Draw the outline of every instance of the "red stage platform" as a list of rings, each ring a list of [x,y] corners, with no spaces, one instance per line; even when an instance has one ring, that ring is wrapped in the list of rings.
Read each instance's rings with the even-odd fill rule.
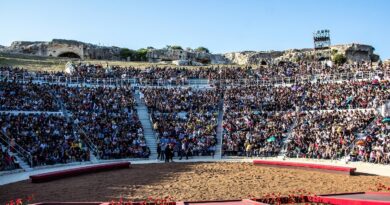
[[[360,193],[353,193],[341,194],[327,195],[323,195],[319,197],[321,203],[325,203],[337,205],[390,205],[390,193],[374,192],[364,192]]]
[[[218,201],[205,201],[187,202],[177,202],[176,205],[267,205],[267,204],[251,200],[247,199],[242,199],[244,200],[236,200]]]
[[[298,203],[317,203],[335,205],[390,205],[390,193],[378,192],[360,192],[358,193],[345,193],[341,194],[321,195],[314,199],[311,197],[305,195],[304,200],[300,202],[296,201]],[[266,205],[269,203],[262,203],[263,199],[244,199],[242,200],[211,201],[170,202],[165,205]],[[113,205],[109,202],[44,202],[42,203],[37,203],[32,205]],[[142,202],[125,202],[122,204],[129,205],[146,205]],[[289,202],[287,197],[281,197],[281,204],[292,204]],[[162,205],[150,201],[147,205]],[[270,201],[266,199],[265,201]]]
[[[328,172],[346,174],[352,175],[356,172],[356,168],[346,167],[341,166],[325,165],[309,163],[294,162],[280,161],[259,160],[255,160],[254,159],[253,164],[258,165],[268,166],[279,167],[295,168],[302,169],[310,169]]]
[[[130,162],[116,162],[118,163],[113,163],[96,165],[88,166],[77,168],[59,171],[57,171],[41,174],[35,175],[31,175],[30,178],[31,182],[36,183],[49,181],[63,178],[68,177],[75,176],[83,174],[92,173],[96,172],[112,170],[116,169],[129,168],[130,164]]]

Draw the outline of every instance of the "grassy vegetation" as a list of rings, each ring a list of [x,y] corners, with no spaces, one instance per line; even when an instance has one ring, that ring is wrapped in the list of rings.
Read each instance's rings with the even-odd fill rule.
[[[169,65],[171,67],[180,67],[195,68],[198,66],[178,66],[171,64],[158,63],[138,62],[115,61],[99,60],[84,60],[63,58],[51,57],[45,57],[35,56],[16,54],[10,54],[0,53],[0,66],[9,66],[18,67],[33,71],[63,71],[67,62],[72,61],[76,63],[80,62],[94,64],[99,64],[104,67],[109,66],[116,66],[127,67],[131,66],[135,67],[142,68],[153,66],[161,66],[161,67]],[[227,66],[235,66],[233,65],[224,65]]]
[[[33,71],[61,71],[65,69],[65,65],[68,61],[72,61],[76,63],[80,62],[94,64],[100,64],[105,67],[106,65],[113,66],[117,66],[126,67],[131,66],[144,68],[149,66],[156,65],[164,66],[166,64],[160,64],[144,62],[132,62],[118,61],[96,60],[83,60],[63,58],[49,57],[44,57],[34,56],[15,54],[8,54],[0,53],[0,66],[10,66],[24,68]],[[173,64],[169,66],[174,66]]]
[[[45,57],[32,56],[11,54],[4,54],[0,53],[0,66],[11,66],[23,68],[28,69],[34,71],[40,71],[44,70],[49,71],[59,71],[64,70],[65,65],[67,61],[66,59],[60,59]]]

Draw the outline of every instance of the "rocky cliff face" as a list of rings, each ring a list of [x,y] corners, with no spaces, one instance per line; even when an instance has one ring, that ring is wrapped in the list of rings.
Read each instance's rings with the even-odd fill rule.
[[[340,45],[332,46],[331,48],[340,52],[346,56],[348,62],[359,62],[363,61],[367,62],[372,61],[377,62],[380,58],[380,57],[374,53],[375,48],[369,45],[355,44],[348,44],[344,45]]]
[[[316,51],[313,49],[290,49],[292,50],[278,51],[267,51],[257,52],[253,51],[235,52],[227,53],[223,56],[228,59],[230,62],[241,65],[250,64],[260,65],[263,64],[274,63],[280,61],[295,61],[304,60],[308,61],[315,60],[316,52],[322,53],[326,51]],[[336,45],[331,47],[330,50],[345,55],[348,62],[359,62],[363,61],[367,62],[372,61],[376,62],[380,59],[378,55],[374,54],[374,50],[375,50],[372,46],[359,44],[348,44],[344,45]]]
[[[79,58],[84,59],[116,59],[120,52],[120,48],[116,47],[109,47],[99,46],[92,44],[71,40],[54,39],[49,42],[43,42],[35,41],[37,42],[21,41],[16,41],[11,44],[11,46],[2,49],[3,52],[25,54],[35,55],[42,56],[65,57]]]
[[[183,50],[175,49],[152,49],[148,51],[147,56],[150,62],[169,61],[178,61],[182,60],[186,61],[190,61],[203,64],[225,64],[230,62],[222,55],[218,54],[213,54],[205,52],[200,52]]]
[[[261,52],[252,51],[234,52],[222,54],[215,54],[204,52],[199,52],[191,50],[167,49],[150,49],[147,53],[148,60],[151,62],[168,61],[180,61],[193,62],[193,64],[230,64],[230,63],[242,65],[252,64],[253,65],[266,65],[270,63],[276,63],[280,61],[297,61],[304,60],[308,61],[315,60],[319,53],[311,49],[294,49],[282,51],[259,51]],[[71,40],[54,39],[49,42],[44,42],[38,41],[34,42],[24,41],[15,41],[8,47],[0,47],[1,52],[25,54],[42,56],[67,57],[85,59],[95,59],[118,60],[121,48],[117,47],[111,47],[99,46],[92,44]],[[344,54],[348,62],[359,62],[363,61],[367,62],[372,61],[376,62],[380,59],[378,55],[374,54],[374,49],[372,46],[359,44],[348,44],[344,45],[336,45],[331,47],[328,51]]]
[[[385,65],[390,65],[390,59],[388,59],[383,62]]]
[[[224,57],[230,61],[231,63],[240,64],[238,65],[255,64],[265,65],[270,63],[275,59],[282,56],[284,52],[278,51],[271,51],[267,52],[263,51],[264,52],[247,51],[243,51],[245,52],[233,52],[224,54]]]

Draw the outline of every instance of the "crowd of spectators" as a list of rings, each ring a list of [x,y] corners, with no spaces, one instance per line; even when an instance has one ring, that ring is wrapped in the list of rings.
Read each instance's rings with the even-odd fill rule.
[[[78,161],[85,161],[89,160],[89,151],[73,133],[72,125],[66,121],[64,117],[55,115],[41,114],[21,114],[15,115],[7,113],[9,114],[0,114],[0,127],[5,134],[10,140],[11,149],[21,149],[15,146],[15,143],[23,149],[17,151],[25,151],[31,154],[33,166],[49,165],[59,163],[66,163]],[[31,159],[27,160],[30,164]]]
[[[285,138],[291,123],[291,115],[287,112],[267,112],[263,111],[263,102],[265,99],[265,95],[271,95],[274,93],[268,93],[267,89],[272,89],[272,87],[260,86],[250,86],[246,87],[242,86],[236,86],[234,87],[229,87],[224,93],[224,104],[223,135],[222,150],[224,155],[250,156],[274,156],[278,154],[282,148],[283,139]]]
[[[97,87],[93,88],[83,87],[60,87],[56,91],[64,103],[67,110],[71,112],[72,116],[77,128],[81,128],[81,134],[85,134],[91,140],[93,145],[97,148],[97,154],[99,158],[104,159],[135,157],[148,158],[150,151],[147,145],[143,133],[143,129],[136,112],[135,105],[135,101],[131,87],[118,87],[114,88],[104,87]]]
[[[281,61],[281,62],[274,64],[267,65],[265,69],[259,69],[256,74],[264,78],[281,77],[298,77],[302,76],[323,75],[341,74],[344,73],[358,74],[358,72],[371,71],[379,71],[388,70],[389,68],[388,66],[379,64],[380,65],[374,65],[371,63],[366,62],[356,63],[339,65],[333,64],[334,65],[325,64],[322,62],[313,62],[303,61],[297,62],[285,61]]]
[[[363,132],[366,127],[370,124],[375,117],[375,111],[364,110],[340,111],[331,111],[324,111],[302,112],[296,118],[297,122],[287,145],[287,157],[299,157],[321,159],[339,159],[347,156],[356,139],[356,134]]]
[[[59,106],[55,101],[53,97],[48,91],[51,87],[48,85],[42,85],[30,83],[9,82],[5,81],[0,81],[0,111],[8,110],[23,111],[59,111]]]
[[[183,111],[187,112],[192,111],[215,111],[216,108],[220,101],[219,93],[216,89],[200,90],[188,88],[142,88],[141,93],[143,94],[145,103],[151,111],[168,112],[179,112]]]
[[[325,143],[330,143],[335,146],[333,142],[337,138],[333,133],[328,137],[322,137],[323,132],[315,132],[313,126],[322,130],[345,123],[349,126],[355,125],[353,129],[361,129],[370,122],[372,114],[363,114],[358,111],[352,113],[339,111],[322,114],[322,110],[336,110],[375,109],[390,99],[390,85],[388,81],[352,81],[341,83],[312,83],[298,84],[291,86],[231,86],[224,92],[224,104],[225,114],[224,121],[223,150],[227,155],[268,156],[276,156],[281,149],[282,140],[286,138],[289,130],[295,140],[289,144],[288,156],[327,158],[339,158],[349,147],[342,149],[338,147],[331,148]],[[318,153],[307,149],[312,141],[322,138]],[[355,138],[353,132],[348,132],[350,140]],[[290,130],[296,121],[300,130],[296,128]],[[302,149],[297,154],[295,149]],[[293,142],[300,143],[296,146]],[[312,112],[317,114],[310,114]]]
[[[312,83],[296,84],[292,86],[246,86],[248,87],[239,86],[228,89],[225,94],[225,105],[232,109],[239,110],[249,108],[254,108],[266,111],[295,111],[322,110],[366,108],[376,108],[386,101],[390,99],[390,85],[389,81],[352,81],[340,83]]]
[[[151,118],[158,141],[161,150],[165,150],[166,146],[173,146],[174,152],[181,156],[185,155],[189,156],[210,155],[214,156],[217,143],[216,133],[218,113],[218,107],[221,97],[215,89],[205,90],[199,90],[180,88],[144,88],[140,91],[144,97],[145,103],[148,107],[151,114]]]
[[[335,74],[350,74],[349,79],[359,75],[363,72],[373,72],[379,75],[385,71],[390,71],[390,65],[375,64],[364,62],[339,65],[334,64],[330,65],[318,62],[298,61],[300,62],[282,61],[270,63],[263,65],[241,66],[230,65],[206,66],[197,67],[189,69],[184,67],[164,65],[162,66],[148,66],[143,68],[128,66],[130,67],[110,66],[106,65],[78,63],[74,65],[74,69],[71,73],[59,72],[47,72],[41,71],[32,73],[20,68],[0,67],[0,72],[8,73],[12,76],[16,74],[35,75],[46,75],[70,77],[78,77],[79,79],[88,78],[114,79],[131,78],[137,79],[141,82],[153,82],[158,79],[164,80],[177,79],[182,83],[191,78],[206,79],[227,79],[231,80],[246,79],[259,79],[264,80],[276,78],[283,78],[287,77],[294,78],[307,78],[311,76],[325,77]]]
[[[151,153],[144,139],[142,126],[139,120],[134,106],[135,102],[132,90],[128,88],[103,88],[71,87],[55,85],[2,81],[0,85],[0,111],[6,111],[1,117],[0,125],[11,139],[23,149],[33,156],[33,166],[89,160],[89,151],[74,146],[81,143],[80,139],[87,140],[88,145],[94,148],[99,158],[106,159],[132,157],[139,157],[146,158]],[[59,101],[63,102],[66,108],[70,113],[71,118],[74,123],[67,124],[65,118],[46,114],[45,111],[61,111]],[[14,116],[12,111],[36,111],[34,115],[22,115]],[[31,164],[29,159],[25,159]],[[71,144],[70,148],[66,147]]]
[[[373,163],[384,164],[390,164],[390,126],[389,124],[390,118],[385,118],[381,116],[377,115],[374,122],[371,125],[367,131],[366,135],[363,138],[356,140],[351,151],[350,150],[349,156],[351,161],[360,161]]]
[[[141,88],[140,95],[149,110],[153,128],[156,132],[158,151],[161,158],[168,152],[170,160],[174,153],[180,157],[214,155],[217,143],[217,129],[219,106],[223,96],[224,104],[223,135],[222,150],[224,155],[255,156],[277,156],[282,149],[283,142],[287,140],[287,156],[326,159],[338,159],[345,156],[351,159],[377,163],[389,163],[389,127],[375,113],[367,110],[375,109],[390,99],[390,82],[385,80],[355,81],[350,80],[345,82],[296,82],[290,86],[264,85],[238,86],[228,86],[226,90],[218,88],[200,90],[187,88]],[[151,154],[146,144],[142,127],[135,108],[134,90],[130,87],[73,87],[12,81],[15,75],[40,76],[45,75],[84,78],[121,79],[133,78],[140,82],[158,84],[159,80],[185,84],[188,79],[227,79],[231,80],[252,79],[268,79],[282,77],[301,77],[317,75],[321,76],[351,73],[350,77],[365,71],[373,71],[377,73],[390,70],[388,65],[365,63],[358,63],[339,65],[328,65],[317,62],[282,62],[253,66],[208,66],[192,68],[165,66],[150,66],[145,68],[76,64],[72,73],[58,72],[29,72],[21,68],[0,67],[0,72],[8,74],[9,78],[0,82],[0,111],[60,111],[58,100],[62,101],[74,124],[66,121],[64,117],[45,114],[20,115],[0,114],[0,126],[11,139],[32,155],[34,165],[41,165],[89,160],[89,152],[81,142],[86,138],[100,159],[136,157],[146,158]],[[376,118],[367,136],[361,139],[356,137],[358,132],[362,132]]]
[[[223,125],[224,131],[222,149],[225,155],[232,155],[252,157],[252,156],[261,157],[265,157],[276,156],[281,151],[284,139],[292,124],[292,117],[291,113],[262,112],[249,109],[245,111],[240,111],[226,110]]]

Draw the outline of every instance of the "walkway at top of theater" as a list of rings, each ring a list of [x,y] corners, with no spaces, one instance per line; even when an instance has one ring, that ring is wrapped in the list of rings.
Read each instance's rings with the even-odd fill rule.
[[[356,172],[359,173],[377,175],[390,177],[390,165],[381,165],[368,163],[358,162],[350,162],[346,164],[343,160],[333,160],[335,161],[327,160],[299,159],[294,159],[288,158],[283,161],[310,163],[314,163],[330,165],[341,166],[353,167],[357,168]],[[30,175],[40,174],[50,172],[64,170],[86,166],[94,164],[90,162],[85,162],[83,163],[76,163],[68,164],[61,166],[48,166],[44,168],[37,168],[32,171],[28,172],[19,172],[15,173],[7,174],[0,176],[0,185],[3,185],[25,180],[29,179]],[[197,159],[181,160],[175,160],[175,163],[202,162],[251,162],[255,159],[259,159],[261,158],[227,158],[223,159],[205,158],[195,158]],[[125,160],[130,162],[133,164],[145,164],[160,163],[164,163],[163,161],[149,160]],[[262,158],[260,159],[267,160],[282,161],[282,159],[278,158]],[[108,163],[120,161],[125,161],[123,160],[108,160],[106,161],[102,161],[99,163]]]

